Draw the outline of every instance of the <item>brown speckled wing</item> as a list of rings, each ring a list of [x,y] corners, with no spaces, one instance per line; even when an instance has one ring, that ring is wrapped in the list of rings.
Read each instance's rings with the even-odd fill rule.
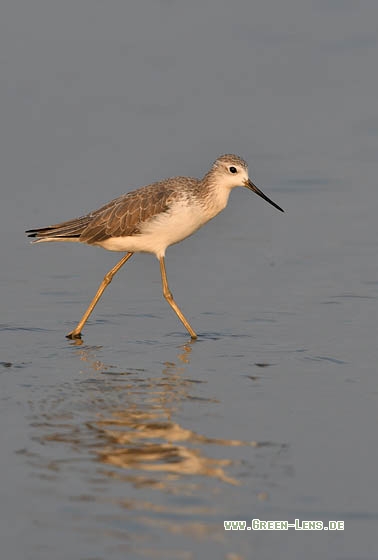
[[[102,207],[84,216],[61,223],[42,228],[37,228],[27,231],[28,235],[38,240],[61,241],[78,241],[90,244],[100,243],[112,237],[135,235],[139,233],[141,224],[160,213],[166,212],[174,201],[184,197],[193,196],[198,188],[199,181],[193,178],[185,177],[174,177],[141,188],[135,191],[125,194],[118,198],[111,201]]]
[[[89,244],[93,244],[100,243],[112,237],[129,236],[135,235],[139,233],[141,224],[160,213],[167,211],[172,203],[179,193],[172,188],[167,187],[167,183],[162,182],[145,187],[124,195],[112,201],[98,210],[90,214],[91,220],[80,236],[80,241]]]

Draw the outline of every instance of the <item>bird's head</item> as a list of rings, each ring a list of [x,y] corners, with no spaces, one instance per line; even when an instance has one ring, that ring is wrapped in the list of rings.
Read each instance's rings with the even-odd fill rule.
[[[266,196],[262,191],[255,186],[249,178],[247,163],[243,159],[236,155],[232,154],[227,154],[219,157],[214,163],[210,172],[213,178],[224,187],[231,189],[240,186],[244,186],[257,194],[283,213],[283,209]]]

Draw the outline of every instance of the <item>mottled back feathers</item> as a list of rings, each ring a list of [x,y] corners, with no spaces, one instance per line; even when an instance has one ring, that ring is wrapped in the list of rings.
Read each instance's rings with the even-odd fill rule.
[[[28,230],[29,237],[37,237],[36,241],[78,241],[89,244],[96,244],[112,237],[123,237],[137,235],[142,225],[157,215],[168,211],[173,203],[181,198],[189,197],[194,195],[198,180],[185,177],[175,177],[158,182],[123,195],[111,201],[102,207],[86,215],[72,220],[47,227]]]

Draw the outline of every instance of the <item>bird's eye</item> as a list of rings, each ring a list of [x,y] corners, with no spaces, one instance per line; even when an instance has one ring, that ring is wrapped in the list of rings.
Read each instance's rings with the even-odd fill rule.
[[[237,173],[237,171],[236,167],[232,166],[229,168],[229,171],[233,174]]]

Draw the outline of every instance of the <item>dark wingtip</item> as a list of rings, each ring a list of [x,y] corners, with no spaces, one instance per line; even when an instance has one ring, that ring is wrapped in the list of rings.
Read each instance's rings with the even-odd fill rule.
[[[26,230],[25,233],[26,233],[28,237],[37,237],[38,233],[38,230]]]

